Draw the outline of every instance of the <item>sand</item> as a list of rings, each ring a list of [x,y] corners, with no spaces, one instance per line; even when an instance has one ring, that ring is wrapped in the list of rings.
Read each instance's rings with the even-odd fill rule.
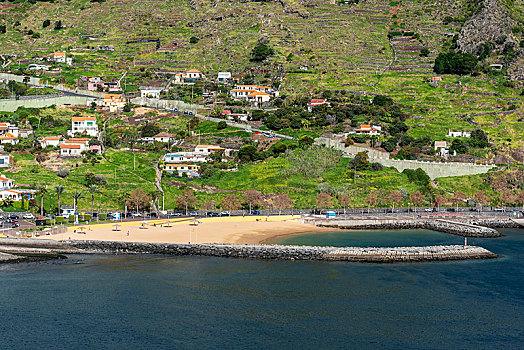
[[[95,240],[160,243],[219,243],[256,244],[276,237],[290,234],[328,231],[333,229],[317,227],[313,225],[298,222],[299,216],[278,216],[264,217],[248,216],[250,217],[223,217],[198,219],[198,225],[191,225],[195,220],[182,219],[126,222],[115,225],[115,223],[106,223],[97,225],[69,227],[67,233],[38,237],[43,238],[61,240]]]

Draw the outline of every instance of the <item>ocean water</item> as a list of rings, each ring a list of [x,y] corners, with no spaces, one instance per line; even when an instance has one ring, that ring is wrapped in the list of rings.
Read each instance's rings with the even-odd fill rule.
[[[87,255],[71,256],[68,260],[0,266],[0,349],[366,349],[522,349],[524,337],[524,230],[504,230],[505,237],[494,239],[474,239],[475,243],[504,256],[498,260],[400,264],[366,264],[335,262],[262,261],[205,257],[116,256]],[[451,244],[463,242],[464,238],[423,231],[397,232],[376,232],[331,234],[303,235],[286,238],[288,244],[336,244],[402,245]]]

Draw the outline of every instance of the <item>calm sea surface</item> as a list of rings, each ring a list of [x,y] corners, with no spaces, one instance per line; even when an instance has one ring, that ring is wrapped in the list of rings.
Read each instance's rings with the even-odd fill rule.
[[[0,349],[306,349],[524,349],[524,230],[502,230],[506,237],[495,239],[474,239],[473,242],[505,256],[499,260],[379,265],[336,262],[297,262],[246,260],[202,257],[116,256],[73,256],[66,260],[14,265],[0,265]],[[280,241],[285,244],[314,244],[364,246],[426,245],[463,243],[463,238],[427,231],[371,231],[327,233],[286,237]]]

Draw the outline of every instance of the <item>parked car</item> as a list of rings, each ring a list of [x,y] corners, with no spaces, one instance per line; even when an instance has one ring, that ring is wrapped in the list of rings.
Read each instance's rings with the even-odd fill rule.
[[[170,217],[178,217],[182,216],[182,213],[178,212],[170,212],[172,213],[168,213],[167,216]]]
[[[191,212],[190,211],[189,216],[199,216],[199,212],[195,211]]]
[[[20,219],[18,215],[16,214],[9,214],[8,218],[12,219],[16,219],[16,220]]]
[[[33,220],[35,219],[34,215],[30,213],[27,213],[23,215],[23,219],[28,220]]]
[[[206,216],[213,217],[218,217],[219,215],[218,213],[214,212],[208,212],[207,211]]]
[[[229,216],[231,215],[229,211],[223,211],[218,215],[223,216]]]
[[[132,217],[142,217],[142,214],[140,213],[132,213]]]
[[[433,212],[433,208],[425,208],[424,211],[427,212]]]
[[[496,207],[495,209],[494,207],[494,211],[504,212],[504,208],[500,207]]]
[[[260,211],[258,210],[254,210],[253,212],[252,210],[252,215],[260,215]]]

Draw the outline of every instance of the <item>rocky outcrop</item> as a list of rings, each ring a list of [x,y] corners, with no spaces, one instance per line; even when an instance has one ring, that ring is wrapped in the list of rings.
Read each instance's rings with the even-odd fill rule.
[[[502,36],[509,36],[511,32],[511,28],[514,22],[505,8],[500,5],[497,0],[485,0],[481,10],[466,21],[459,34],[457,42],[458,49],[463,52],[475,54],[479,45],[488,41],[495,42],[496,39]]]

